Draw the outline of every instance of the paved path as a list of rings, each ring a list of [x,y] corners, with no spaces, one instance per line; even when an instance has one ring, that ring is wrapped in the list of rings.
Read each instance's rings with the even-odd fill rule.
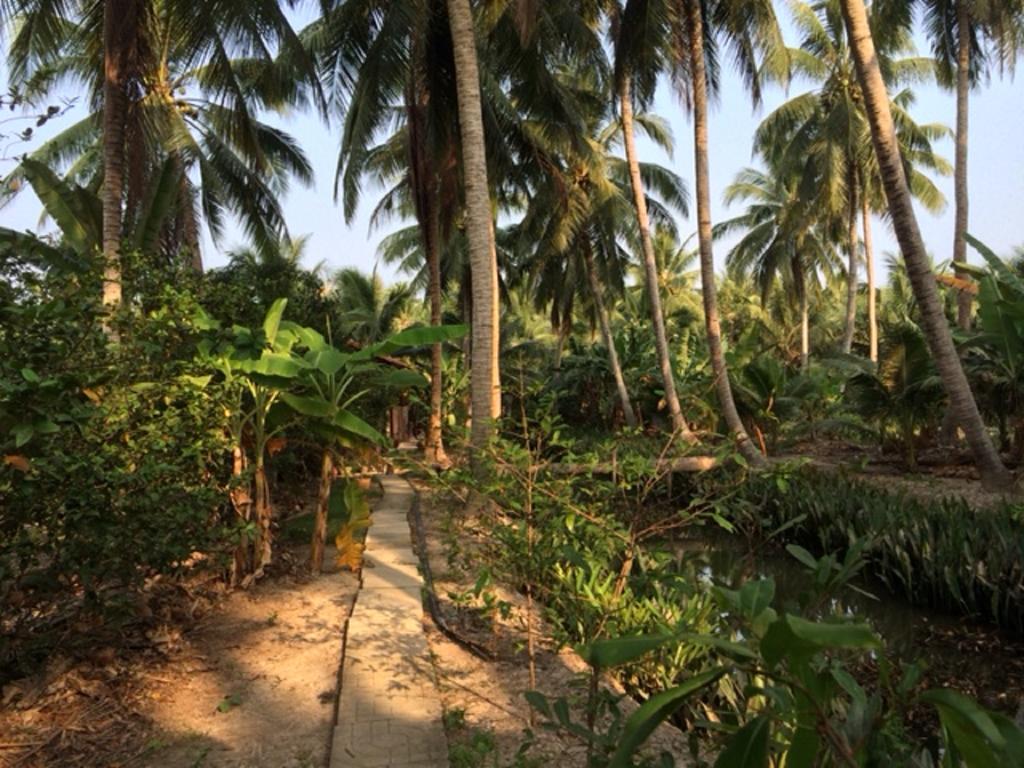
[[[442,709],[422,625],[422,583],[413,549],[406,515],[415,495],[407,482],[395,476],[382,476],[384,496],[374,509],[365,552],[361,588],[348,624],[340,692],[339,714],[334,733],[330,768],[448,768],[447,743],[442,724]]]

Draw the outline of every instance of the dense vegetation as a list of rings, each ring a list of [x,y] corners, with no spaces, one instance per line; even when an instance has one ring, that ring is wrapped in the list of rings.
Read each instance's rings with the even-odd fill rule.
[[[309,558],[314,575],[322,570],[329,516],[337,518],[339,559],[358,568],[358,534],[368,520],[351,475],[383,464],[389,442],[418,441],[426,468],[456,470],[440,482],[486,512],[492,548],[483,567],[541,604],[560,642],[579,644],[596,677],[612,668],[644,706],[604,732],[594,683],[588,723],[567,723],[558,704],[532,697],[549,724],[588,741],[593,764],[627,765],[654,723],[672,714],[717,756],[716,765],[1024,765],[1024,735],[1010,720],[949,691],[920,692],[915,670],[881,660],[873,677],[861,674],[854,657],[884,645],[867,623],[823,608],[865,568],[906,599],[1024,631],[1022,519],[1011,492],[1024,445],[1024,263],[1020,254],[996,255],[968,230],[967,107],[971,90],[1013,66],[1024,45],[1024,4],[1016,0],[792,0],[784,5],[798,39],[785,41],[771,0],[478,2],[467,0],[324,0],[305,29],[294,28],[292,3],[158,0],[2,0],[10,93],[0,103],[37,127],[56,122],[60,132],[40,144],[29,127],[3,138],[21,151],[4,176],[2,195],[35,194],[53,226],[45,236],[0,227],[0,680],[31,671],[80,615],[129,615],[136,590],[204,570],[243,588],[273,569],[283,514],[274,508],[277,491],[316,485]],[[313,182],[311,159],[273,119],[300,109],[327,121],[340,137],[334,187],[349,220],[368,189],[383,187],[373,222],[396,227],[379,253],[410,281],[388,287],[375,271],[308,269],[305,239],[288,232],[284,202],[289,184]],[[670,557],[659,543],[701,523],[791,544],[814,586],[797,604],[781,604],[769,579],[732,589],[706,583],[693,563]],[[808,86],[766,115],[751,141],[755,161],[725,190],[710,189],[708,105],[734,64],[754,105],[770,83]],[[987,511],[933,493],[912,501],[848,476],[872,462],[910,477],[965,460],[972,483],[1011,497]],[[672,132],[652,108],[659,84],[672,80],[694,124],[693,190],[676,170],[640,159],[637,134],[670,151]],[[952,262],[934,264],[924,248],[914,210],[946,207],[935,177],[955,175]],[[916,121],[913,86],[931,80],[955,90],[956,128]],[[904,698],[934,705],[942,726],[937,741],[909,732]],[[227,266],[204,270],[204,231],[219,250],[229,220],[238,224],[249,242],[225,254]],[[880,280],[871,227],[881,216],[900,244]],[[70,85],[86,92],[87,116],[55,100]],[[679,500],[679,470],[715,467]],[[712,222],[711,195],[722,192],[736,215]],[[826,465],[814,473],[774,462],[795,454]],[[952,164],[936,151],[947,136],[956,139]],[[915,51],[914,33],[926,34],[934,56]]]

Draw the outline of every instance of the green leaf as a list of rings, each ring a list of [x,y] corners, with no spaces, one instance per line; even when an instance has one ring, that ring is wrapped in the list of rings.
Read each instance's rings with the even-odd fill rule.
[[[26,367],[21,369],[21,375],[27,382],[32,383],[40,383],[41,380],[37,373],[30,368]]]
[[[743,615],[751,619],[757,616],[770,605],[775,593],[775,583],[771,578],[745,582],[739,590],[739,606]]]
[[[678,633],[677,638],[695,645],[715,648],[725,655],[732,657],[737,657],[743,660],[757,659],[757,654],[747,646],[720,638],[714,635],[706,635],[694,633]]]
[[[792,556],[804,565],[813,570],[817,569],[818,562],[809,551],[797,545],[788,545],[785,550]]]
[[[366,347],[354,354],[354,357],[365,360],[375,356],[389,354],[397,350],[408,347],[418,347],[463,337],[468,331],[468,325],[445,325],[443,326],[425,326],[406,330],[392,336],[378,344]]]
[[[335,415],[333,423],[337,427],[345,431],[359,436],[378,444],[382,445],[386,443],[386,438],[379,432],[363,420],[348,411],[340,411]]]
[[[287,299],[283,298],[274,301],[264,320],[263,327],[264,332],[267,339],[271,345],[275,342],[282,317],[288,301]]]
[[[349,361],[351,355],[340,351],[332,347],[327,346],[319,349],[311,350],[305,354],[305,358],[308,363],[327,376],[334,375]]]
[[[428,386],[429,382],[427,378],[417,371],[405,369],[398,370],[390,370],[381,377],[380,382],[382,386],[390,387],[399,389],[414,388],[422,388]]]
[[[258,359],[238,361],[234,366],[240,371],[247,373],[291,379],[299,375],[304,369],[303,362],[291,355],[282,353],[270,352],[264,352]]]
[[[849,648],[872,649],[881,648],[881,642],[869,626],[862,624],[836,623],[816,623],[791,615],[784,618],[793,634],[798,638],[823,648]]]
[[[532,708],[540,713],[549,720],[553,719],[553,712],[546,696],[537,691],[530,690],[525,692],[524,697]]]
[[[15,447],[19,448],[25,445],[31,440],[35,433],[34,426],[30,423],[20,423],[11,428],[10,432],[15,439]]]
[[[328,419],[332,417],[334,413],[334,406],[328,401],[316,397],[295,395],[290,393],[282,393],[281,398],[287,405],[301,415],[319,419]]]
[[[723,668],[716,668],[694,676],[680,685],[652,696],[631,714],[625,723],[619,744],[609,764],[609,768],[626,768],[631,765],[631,758],[651,733],[679,707],[685,699],[719,680],[727,671]]]
[[[235,707],[239,706],[242,702],[242,700],[240,696],[236,694],[231,694],[224,697],[218,705],[216,710],[221,713],[226,713]]]
[[[164,226],[179,195],[181,175],[180,169],[174,157],[168,157],[164,162],[156,182],[149,184],[140,219],[135,226],[135,235],[132,242],[136,249],[147,254],[155,252]]]
[[[1004,761],[1007,741],[988,712],[967,697],[950,690],[930,690],[921,695],[921,700],[936,707],[943,726],[968,768],[999,768],[1011,764]]]
[[[87,190],[71,185],[42,162],[26,158],[21,165],[24,173],[49,215],[60,229],[65,240],[77,253],[87,254],[99,247],[101,239],[101,220],[98,198]]]
[[[577,649],[581,657],[589,665],[605,669],[618,666],[636,660],[673,639],[675,635],[667,633],[642,635],[601,640],[596,641]]]
[[[715,763],[715,768],[762,768],[768,765],[769,753],[769,744],[771,720],[767,715],[761,715],[748,722],[730,738]]]

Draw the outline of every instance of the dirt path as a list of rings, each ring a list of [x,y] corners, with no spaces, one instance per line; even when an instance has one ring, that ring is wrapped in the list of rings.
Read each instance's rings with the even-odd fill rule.
[[[332,572],[314,580],[304,575],[305,547],[287,551],[278,572],[249,590],[224,596],[213,585],[187,599],[155,600],[144,608],[151,617],[134,622],[129,631],[80,628],[76,641],[54,652],[45,667],[35,674],[5,684],[0,695],[0,768],[324,768],[334,719],[343,631],[359,581],[353,573]]]
[[[157,768],[309,768],[325,766],[334,716],[344,627],[358,583],[355,574],[335,572],[300,584],[277,581],[258,586],[250,592],[233,594],[216,614],[185,640],[179,654],[161,671],[154,673],[163,680],[151,690],[146,715],[155,727],[148,754],[137,765]]]

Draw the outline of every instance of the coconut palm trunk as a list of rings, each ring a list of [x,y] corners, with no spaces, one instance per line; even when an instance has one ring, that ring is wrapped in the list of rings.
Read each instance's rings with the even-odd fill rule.
[[[858,229],[857,225],[858,211],[858,188],[856,172],[851,170],[847,188],[848,205],[847,218],[847,252],[848,258],[846,280],[847,293],[844,332],[842,343],[842,353],[851,354],[856,328],[856,313],[858,278]]]
[[[878,329],[876,283],[871,224],[871,213],[868,197],[865,191],[861,197],[863,241],[867,280],[867,316],[869,336],[869,359],[873,362],[878,362]]]
[[[673,431],[686,443],[695,443],[696,439],[683,416],[675,387],[674,377],[660,297],[657,262],[650,230],[649,218],[635,143],[630,77],[626,76],[622,79],[619,96],[624,145],[635,209],[643,253],[646,284],[655,334],[656,347],[665,391],[665,400],[670,414]]]
[[[442,424],[443,392],[443,352],[442,345],[439,341],[431,346],[431,375],[430,410],[426,440],[426,460],[434,464],[445,465],[448,461],[443,442]],[[426,252],[429,281],[428,287],[430,306],[431,325],[436,327],[443,324],[439,210],[436,204],[430,204],[430,233],[426,245]]]
[[[799,303],[800,321],[800,358],[801,370],[806,372],[809,368],[810,342],[809,300],[806,277],[801,259],[799,257],[792,260],[792,269],[794,284],[794,289]]]
[[[629,396],[611,329],[609,314],[604,301],[603,292],[597,273],[591,245],[589,241],[584,241],[584,256],[587,278],[598,316],[599,324],[605,345],[608,351],[609,360],[622,410],[624,419],[628,427],[633,428],[637,427],[637,420]]]
[[[708,142],[708,105],[702,3],[686,2],[689,25],[689,48],[691,69],[694,136],[696,204],[701,278],[707,340],[719,404],[727,427],[736,441],[738,449],[749,462],[756,465],[763,464],[764,458],[747,433],[735,405],[722,343],[713,258]]]
[[[316,575],[322,572],[328,518],[328,510],[334,466],[333,454],[330,448],[324,448],[322,456],[322,463],[317,504],[314,521],[311,545],[310,566],[311,572]]]
[[[472,414],[471,441],[475,457],[483,456],[481,451],[495,434],[493,392],[496,381],[493,350],[499,329],[495,325],[495,310],[497,299],[495,252],[493,240],[477,56],[472,11],[469,0],[447,0],[454,54],[466,206],[466,231],[470,254],[472,305],[472,345],[471,396]]]
[[[955,224],[953,254],[954,266],[966,263],[966,235],[968,227],[968,138],[971,49],[970,18],[967,0],[957,0],[958,45],[956,83],[956,122],[954,184],[955,208]],[[970,329],[972,297],[967,291],[957,291],[957,320],[960,328]],[[966,273],[958,271],[958,278],[970,279]]]
[[[101,195],[102,201],[102,245],[105,262],[103,277],[102,297],[104,305],[113,311],[121,304],[122,296],[120,255],[122,232],[122,209],[124,182],[125,140],[127,99],[124,87],[124,26],[126,18],[125,0],[105,0],[103,10],[104,72],[103,95],[103,178]]]
[[[893,224],[916,300],[920,308],[923,330],[956,419],[964,431],[983,482],[989,488],[1008,488],[1011,483],[1011,476],[1001,461],[980,414],[953,342],[913,208],[909,186],[905,175],[886,89],[881,72],[863,0],[841,0],[842,10],[871,128],[872,137]]]

